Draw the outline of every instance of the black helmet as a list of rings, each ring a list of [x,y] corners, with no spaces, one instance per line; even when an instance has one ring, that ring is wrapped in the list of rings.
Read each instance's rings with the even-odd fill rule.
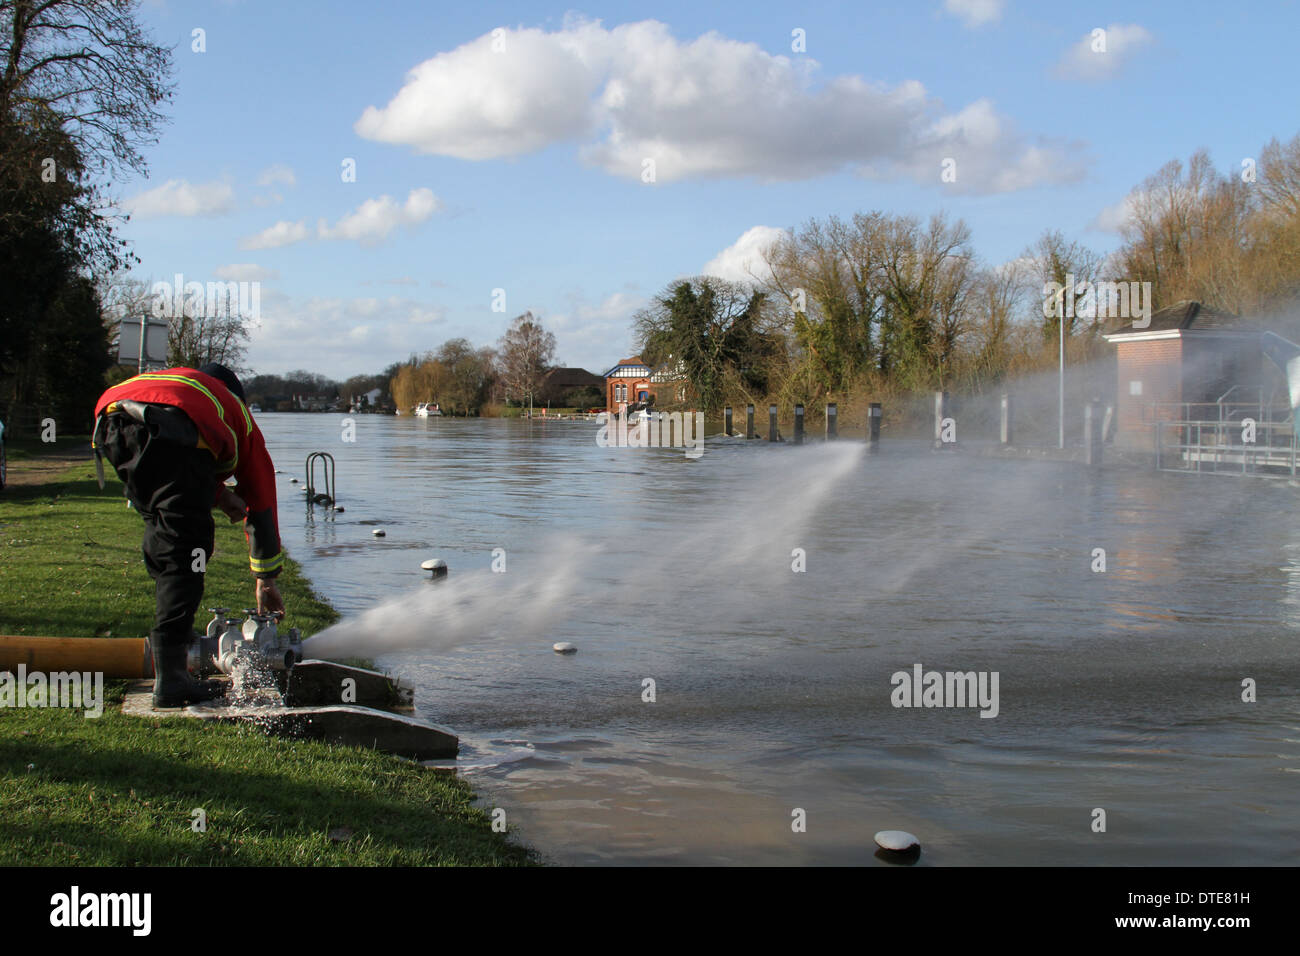
[[[202,373],[221,381],[242,402],[246,402],[243,386],[238,377],[224,365],[217,363],[208,363],[197,370]]]

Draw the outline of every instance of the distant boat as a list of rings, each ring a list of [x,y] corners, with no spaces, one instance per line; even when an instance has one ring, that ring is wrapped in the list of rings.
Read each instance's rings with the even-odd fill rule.
[[[259,404],[255,403],[249,406],[249,413],[261,413],[262,410]]]
[[[417,404],[414,413],[416,417],[441,417],[442,414],[437,403],[422,403]]]

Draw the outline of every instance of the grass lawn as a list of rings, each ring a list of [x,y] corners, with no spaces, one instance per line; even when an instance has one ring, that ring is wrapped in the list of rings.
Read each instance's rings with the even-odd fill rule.
[[[473,806],[473,792],[461,779],[372,751],[267,737],[254,727],[210,725],[196,721],[126,717],[110,704],[99,719],[86,719],[79,710],[0,709],[0,865],[517,865],[535,862],[533,853],[491,829],[488,813]],[[110,474],[106,489],[98,490],[92,464],[75,464],[45,483],[11,486],[0,493],[0,634],[71,636],[146,636],[153,620],[153,587],[140,556],[141,519],[125,506],[120,483]],[[252,606],[253,594],[242,531],[218,514],[217,549],[208,567],[205,605]],[[313,634],[337,617],[290,560],[279,581],[289,614],[286,624]],[[119,702],[124,684],[108,682],[109,700]],[[196,809],[206,814],[206,831],[193,827]]]

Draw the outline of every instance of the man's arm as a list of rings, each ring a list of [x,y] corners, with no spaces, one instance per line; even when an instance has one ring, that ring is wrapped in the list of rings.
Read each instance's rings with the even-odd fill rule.
[[[285,612],[285,608],[283,600],[274,581],[270,579],[258,578],[256,585],[256,603],[259,614],[275,614],[283,618]]]
[[[227,486],[222,484],[218,492],[215,504],[229,519],[233,523],[245,520],[247,516],[247,503]]]
[[[260,611],[284,613],[284,604],[274,583],[283,566],[283,556],[279,534],[274,469],[259,429],[255,423],[247,437],[247,447],[242,449],[235,475],[240,496],[246,505],[245,532],[249,547],[250,568],[257,580],[257,603]]]

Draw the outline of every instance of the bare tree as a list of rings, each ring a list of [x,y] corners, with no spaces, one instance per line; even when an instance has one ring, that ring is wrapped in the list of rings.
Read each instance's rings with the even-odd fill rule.
[[[187,298],[179,315],[168,319],[168,363],[173,366],[197,368],[207,363],[216,362],[241,372],[249,336],[248,322],[235,309],[223,308],[210,315],[203,306],[197,306]]]
[[[526,398],[531,408],[535,394],[541,389],[544,376],[554,359],[556,342],[554,334],[544,329],[540,321],[529,311],[515,318],[500,341],[499,356],[507,397],[522,401]]]
[[[136,0],[0,0],[0,122],[19,123],[51,118],[69,136],[90,168],[105,172],[145,172],[146,164],[140,149],[155,142],[164,117],[158,106],[172,99],[170,51],[151,42],[136,18]]]

